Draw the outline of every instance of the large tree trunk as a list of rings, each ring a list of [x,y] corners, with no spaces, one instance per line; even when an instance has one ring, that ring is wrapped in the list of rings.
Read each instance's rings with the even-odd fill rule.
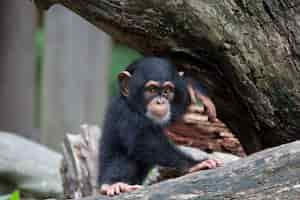
[[[166,0],[162,1],[152,0],[144,1],[134,0],[35,0],[38,6],[45,8],[54,3],[59,3],[73,10],[118,40],[146,54],[168,55],[182,66],[195,74],[196,78],[204,82],[210,94],[217,106],[219,117],[226,122],[238,137],[248,153],[255,152],[262,149],[295,140],[300,138],[300,83],[300,13],[300,0],[258,0],[254,1],[238,0],[228,0],[224,1],[214,0]]]
[[[164,182],[150,186],[138,191],[122,195],[113,199],[132,200],[144,200],[148,199],[155,200],[194,200],[198,199],[213,200],[272,200],[276,199],[293,200],[299,199],[300,193],[300,186],[299,182],[300,170],[300,142],[293,143],[260,152],[229,164],[229,165],[213,170],[203,171],[176,179]],[[107,200],[111,197],[97,196],[81,199],[84,200]]]
[[[145,187],[145,189],[133,193],[122,195],[116,199],[183,199],[240,199],[246,200],[249,199],[292,199],[299,199],[300,191],[299,177],[300,173],[300,141],[259,152],[246,158],[240,159],[234,162],[232,159],[229,160],[223,157],[224,167],[212,170],[203,171],[180,178]],[[83,125],[79,135],[74,135],[68,134],[64,142],[64,159],[62,171],[65,199],[79,199],[97,194],[98,187],[96,186],[97,172],[97,151],[99,143],[100,131],[96,126]],[[198,153],[203,155],[201,156],[214,157],[213,155],[208,155],[203,152],[191,152],[196,158]],[[99,196],[87,199],[94,200],[111,199]]]

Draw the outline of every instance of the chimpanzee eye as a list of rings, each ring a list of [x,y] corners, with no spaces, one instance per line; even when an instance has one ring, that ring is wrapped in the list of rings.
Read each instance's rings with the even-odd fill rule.
[[[165,87],[163,90],[163,94],[169,95],[172,91],[173,93],[173,88],[169,87]]]
[[[170,90],[171,89],[167,88],[163,90],[164,95],[165,94],[169,94],[170,92]]]
[[[151,86],[147,88],[147,92],[148,91],[151,93],[156,93],[157,92],[157,88],[155,86]]]

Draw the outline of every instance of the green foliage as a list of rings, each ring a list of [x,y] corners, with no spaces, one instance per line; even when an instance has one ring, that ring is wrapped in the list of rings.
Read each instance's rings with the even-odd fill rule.
[[[141,57],[142,55],[136,51],[125,46],[121,45],[117,44],[119,45],[114,45],[112,51],[112,61],[110,67],[109,85],[109,89],[110,95],[116,95],[118,90],[117,87],[117,81],[116,81],[118,73],[122,70],[129,64],[135,60]]]
[[[36,48],[37,60],[36,58],[37,65],[41,66],[41,65],[43,62],[43,58],[44,42],[45,44],[44,39],[44,32],[43,28],[38,28],[37,32],[36,30],[35,41]]]
[[[35,115],[34,123],[35,121],[35,127],[40,127],[41,111],[41,107],[42,87],[42,73],[44,58],[44,52],[45,40],[45,36],[43,27],[39,27],[36,32],[35,38],[36,58],[36,64],[35,81],[36,85],[35,98],[35,112],[34,117]]]
[[[17,189],[16,191],[12,193],[9,200],[20,200],[20,193]]]

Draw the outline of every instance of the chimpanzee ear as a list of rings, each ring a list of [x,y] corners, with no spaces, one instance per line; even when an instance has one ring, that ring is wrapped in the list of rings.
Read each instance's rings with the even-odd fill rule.
[[[119,73],[118,78],[121,94],[124,96],[128,96],[129,94],[128,81],[130,80],[131,76],[131,74],[127,71],[123,71]]]

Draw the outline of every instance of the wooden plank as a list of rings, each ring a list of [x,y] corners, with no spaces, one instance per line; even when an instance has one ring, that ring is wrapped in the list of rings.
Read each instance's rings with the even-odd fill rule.
[[[0,24],[1,29],[0,36],[0,67],[0,130],[15,132],[35,140],[39,140],[39,136],[38,132],[34,130],[34,104],[35,82],[35,54],[34,39],[36,27],[36,14],[34,4],[29,1],[9,0],[11,1],[2,1],[0,8],[0,13],[1,17]]]
[[[44,79],[43,88],[43,114],[42,125],[43,143],[48,145],[57,151],[61,151],[61,145],[64,137],[64,133],[79,130],[80,124],[84,123],[97,124],[101,122],[104,109],[106,105],[107,89],[107,69],[110,58],[110,38],[104,33],[100,31],[79,16],[60,6],[54,6],[48,12],[46,18],[46,38],[45,61],[45,68],[43,74]]]

